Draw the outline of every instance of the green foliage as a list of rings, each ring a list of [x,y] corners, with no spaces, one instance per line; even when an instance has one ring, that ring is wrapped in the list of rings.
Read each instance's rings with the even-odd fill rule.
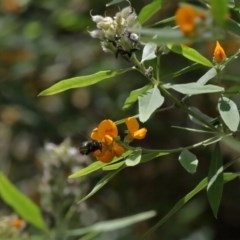
[[[123,218],[113,220],[109,221],[100,222],[93,225],[92,226],[80,229],[72,230],[67,233],[67,235],[72,236],[78,236],[89,233],[89,232],[93,233],[94,232],[99,233],[109,231],[113,231],[119,229],[124,228],[142,221],[152,218],[156,215],[156,212],[154,211],[147,211],[149,212],[145,212],[137,214]]]
[[[0,195],[3,201],[5,202],[11,207],[25,220],[34,226],[42,230],[43,231],[47,231],[47,228],[42,217],[41,212],[38,206],[34,203],[26,196],[17,189],[7,178],[1,171],[0,174]]]
[[[208,67],[212,67],[213,65],[208,59],[203,56],[197,51],[194,49],[181,44],[182,45],[171,45],[169,44],[167,45],[170,50],[178,54],[180,54],[184,56],[186,58],[190,60]]]
[[[227,125],[230,130],[234,132],[237,131],[239,123],[240,118],[239,115],[239,111],[237,106],[231,99],[224,97],[220,97],[219,101],[218,102],[218,109],[220,113],[220,115],[225,124]]]
[[[219,142],[228,137],[235,138],[232,132],[237,132],[240,119],[238,105],[225,95],[230,94],[229,86],[220,81],[223,72],[233,60],[237,59],[240,53],[236,51],[232,56],[226,58],[222,48],[212,49],[211,59],[195,47],[195,43],[200,44],[229,38],[225,33],[225,27],[230,31],[239,35],[239,24],[234,19],[226,20],[229,12],[227,1],[210,1],[210,6],[206,5],[202,8],[188,5],[194,19],[186,18],[186,13],[177,12],[176,15],[153,23],[154,29],[145,24],[163,7],[162,1],[156,0],[143,7],[138,16],[131,5],[122,9],[112,17],[96,15],[92,15],[92,20],[96,25],[96,29],[90,32],[91,36],[100,40],[103,51],[111,53],[128,61],[132,67],[124,69],[108,71],[101,71],[91,75],[62,80],[39,94],[41,95],[52,95],[73,88],[89,86],[108,78],[113,78],[134,69],[138,71],[146,81],[140,88],[130,90],[123,106],[123,110],[129,109],[134,103],[138,103],[138,112],[131,115],[139,117],[140,123],[152,122],[156,112],[162,113],[176,108],[188,116],[193,126],[174,126],[189,133],[203,136],[204,140],[189,145],[166,149],[147,149],[135,145],[131,147],[131,142],[135,139],[142,140],[142,130],[139,124],[127,125],[128,130],[124,139],[120,136],[114,136],[112,141],[120,145],[126,152],[119,157],[114,157],[111,162],[106,163],[97,155],[98,162],[93,163],[84,168],[77,171],[69,176],[70,180],[85,176],[98,171],[104,172],[104,176],[99,180],[88,194],[81,198],[81,202],[91,197],[106,185],[110,180],[124,169],[141,165],[154,159],[175,153],[179,154],[179,162],[186,171],[192,174],[196,173],[199,162],[197,156],[189,150],[216,144],[213,151],[207,177],[175,204],[176,205],[147,232],[145,236],[149,236],[155,231],[195,196],[206,188],[208,200],[214,215],[216,218],[221,201],[224,183],[233,180],[240,175],[233,173],[224,173],[223,161]],[[88,234],[85,238],[91,238],[102,232],[112,230],[135,223],[119,220],[104,223],[100,223],[86,228],[70,231],[70,235]],[[213,116],[198,108],[196,102],[191,103],[192,98],[203,95],[213,94],[219,97],[219,101],[214,103],[219,112]],[[174,57],[191,61],[195,63],[189,66],[187,61],[182,61],[180,70],[174,70],[164,76],[161,64],[164,57],[170,53],[176,53]],[[92,132],[100,139],[102,148],[99,150],[103,156],[108,151],[115,156],[114,143],[109,143],[110,129],[105,133],[99,127]],[[196,77],[195,69],[202,69],[201,77]],[[123,1],[112,1],[108,6],[116,4]],[[117,125],[123,124],[126,120],[118,120]],[[186,73],[192,73],[191,78],[185,77]],[[171,65],[173,69],[176,62]]]
[[[147,91],[138,97],[139,109],[139,118],[141,122],[145,122],[149,119],[153,112],[157,109],[163,104],[164,100],[164,98],[156,85],[153,88]]]
[[[79,206],[87,209],[85,205],[75,205],[96,196],[98,204],[109,206],[117,200],[119,207],[129,200],[119,198],[126,195],[130,196],[129,210],[136,198],[132,198],[130,185],[120,177],[113,185],[123,181],[123,186],[119,193],[108,194],[101,198],[101,190],[118,175],[125,174],[136,169],[142,169],[147,178],[156,179],[157,184],[166,184],[164,177],[167,169],[169,175],[173,164],[179,164],[190,174],[198,173],[202,180],[179,200],[164,217],[159,217],[147,231],[145,237],[151,238],[154,233],[159,237],[157,230],[201,191],[206,189],[208,202],[215,218],[217,218],[222,198],[224,184],[239,177],[239,173],[224,172],[235,160],[230,153],[228,157],[232,162],[223,167],[223,157],[234,149],[239,155],[239,88],[238,69],[240,53],[238,39],[240,32],[238,1],[214,0],[208,1],[197,1],[188,6],[193,15],[193,19],[187,19],[185,13],[179,16],[172,11],[187,5],[168,1],[154,0],[144,6],[138,5],[139,15],[129,1],[115,0],[105,5],[110,9],[104,10],[100,8],[105,4],[97,2],[85,2],[86,5],[73,1],[66,7],[66,1],[52,2],[46,1],[22,3],[21,11],[12,9],[12,15],[16,10],[26,22],[17,24],[9,24],[10,14],[3,15],[3,25],[8,22],[9,28],[2,29],[0,59],[3,63],[0,73],[5,82],[1,87],[3,103],[13,101],[15,112],[4,107],[0,117],[4,122],[0,130],[4,130],[7,125],[17,129],[29,124],[31,136],[45,135],[39,142],[64,136],[74,136],[95,126],[90,135],[93,140],[98,141],[98,152],[93,148],[89,149],[99,161],[90,162],[88,158],[79,154],[76,148],[72,149],[72,143],[66,141],[58,146],[53,144],[45,147],[45,152],[37,151],[34,155],[36,159],[43,158],[43,178],[42,185],[38,190],[41,196],[39,207],[13,185],[4,175],[0,172],[0,196],[19,216],[35,227],[50,234],[52,239],[59,239],[66,235],[72,239],[84,234],[83,239],[96,239],[102,233],[118,230],[149,219],[156,215],[155,211],[146,212],[119,219],[93,223],[106,216],[98,216],[94,213],[87,214],[87,219],[82,213]],[[33,84],[37,85],[35,92],[40,91],[39,96],[55,95],[50,98],[37,98],[39,107],[46,101],[45,111],[35,109],[32,105],[32,98],[27,101],[21,95],[22,88],[31,89]],[[161,191],[161,199],[157,199],[152,205],[159,209],[159,213],[169,205],[161,203],[165,197],[173,195]],[[41,210],[47,211],[54,219],[52,229],[48,230],[42,217]],[[100,117],[112,122],[103,131],[96,122]],[[19,49],[18,55],[13,51],[12,44],[25,42]],[[41,91],[43,79],[47,85],[58,79],[62,80]],[[9,94],[8,79],[15,82],[15,90]],[[211,47],[218,40],[226,51],[227,58],[222,49]],[[211,159],[202,165],[203,171],[197,166],[203,163],[198,160],[198,150],[202,159]],[[109,79],[96,88],[91,88],[91,94],[85,87],[101,83],[104,79]],[[22,78],[30,82],[24,88],[16,81]],[[125,126],[124,124],[130,117],[137,118],[135,123]],[[93,10],[85,15],[81,13],[90,3]],[[174,191],[180,193],[175,186],[180,173],[174,173]],[[102,56],[97,45],[98,40],[107,57]],[[76,32],[87,29],[90,36],[81,33],[79,38]],[[31,102],[27,108],[22,109],[20,102]],[[133,180],[137,179],[141,184],[140,174],[130,176]],[[63,100],[60,93],[72,89],[74,94],[70,90]],[[13,156],[22,160],[18,151],[14,151]],[[164,162],[166,155],[168,163],[160,167],[160,161]],[[46,118],[57,119],[48,125]],[[41,128],[35,133],[38,123],[43,122]],[[31,11],[24,13],[29,5],[33,4]],[[73,185],[66,187],[67,177]],[[3,168],[7,169],[9,164],[7,159]],[[142,205],[148,208],[148,198]],[[78,145],[80,141],[77,136],[74,144]],[[117,111],[122,104],[124,112]],[[97,11],[102,11],[102,15],[94,15]],[[166,16],[159,16],[155,13],[164,14],[166,9]],[[44,14],[43,19],[38,19],[38,15]],[[5,73],[10,65],[9,76]],[[153,163],[153,168],[144,167]],[[135,239],[129,234],[126,239]],[[89,41],[85,39],[91,37],[96,39]],[[146,132],[148,138],[142,142]],[[156,189],[151,180],[152,185],[147,187]],[[115,121],[115,115],[122,119]],[[139,195],[139,202],[145,196]],[[79,216],[87,221],[82,223]],[[27,168],[39,168],[34,165]],[[39,236],[30,236],[35,240]],[[40,8],[44,13],[37,13]],[[21,117],[22,111],[27,116]],[[11,132],[7,139],[12,139]],[[138,108],[130,108],[135,104]],[[107,160],[102,157],[111,156]],[[171,191],[167,187],[163,191]],[[80,76],[70,77],[80,73]],[[211,145],[216,146],[212,151]],[[184,191],[190,184],[184,187]]]
[[[141,24],[143,24],[149,19],[156,13],[161,9],[162,5],[162,1],[160,0],[153,0],[152,2],[143,7],[139,14],[138,19]]]
[[[195,155],[188,150],[186,149],[184,149],[179,156],[179,159],[178,159],[180,163],[183,167],[184,169],[190,173],[192,173],[192,174],[196,172],[198,164],[198,160]]]
[[[101,81],[124,73],[130,70],[131,69],[124,69],[120,70],[113,70],[101,71],[91,75],[85,76],[76,77],[68,79],[63,80],[57,83],[45,90],[40,93],[39,96],[44,96],[56,94],[73,88],[77,88],[89,86],[97,83]]]
[[[217,219],[217,215],[221,200],[223,191],[223,179],[224,181],[223,172],[223,163],[219,143],[217,143],[212,155],[211,161],[209,169],[208,178],[207,193],[208,199],[214,215]]]
[[[228,1],[226,0],[210,0],[212,15],[213,13],[213,17],[216,23],[221,26],[224,26],[226,19],[228,15]]]

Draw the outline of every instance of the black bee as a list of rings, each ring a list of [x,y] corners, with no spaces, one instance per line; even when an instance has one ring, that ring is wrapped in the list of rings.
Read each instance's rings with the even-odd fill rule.
[[[87,141],[83,142],[79,149],[81,154],[85,155],[89,155],[88,154],[97,150],[100,150],[101,152],[102,148],[102,143],[100,141],[94,140],[89,140],[91,141]]]

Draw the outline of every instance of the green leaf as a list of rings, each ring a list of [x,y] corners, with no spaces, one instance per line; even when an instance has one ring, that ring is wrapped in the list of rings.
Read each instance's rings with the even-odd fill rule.
[[[108,183],[121,169],[122,171],[122,168],[117,169],[119,170],[113,171],[103,177],[94,187],[88,194],[79,201],[79,203],[84,201],[91,197],[92,196]]]
[[[116,170],[123,166],[125,163],[124,161],[119,161],[121,162],[112,163],[114,164],[109,164],[103,167],[102,168],[103,171],[111,171]]]
[[[240,35],[240,27],[239,23],[230,18],[228,18],[226,22],[226,26],[227,30],[228,30],[238,35]]]
[[[1,171],[0,174],[0,195],[3,201],[11,207],[25,220],[34,226],[44,231],[47,231],[47,228],[42,217],[41,212],[39,208],[31,199],[26,196],[15,187],[7,178]]]
[[[188,42],[189,40],[188,38],[184,37],[181,31],[176,29],[168,28],[159,28],[161,29],[153,28],[145,28],[143,27],[139,30],[138,30],[141,35],[141,40],[144,42],[153,42],[159,45],[163,44],[163,43],[167,44],[172,43],[179,43]]]
[[[126,166],[129,166],[130,167],[138,165],[140,163],[142,155],[142,149],[140,148],[138,149],[137,149],[130,155],[128,157],[125,161]]]
[[[150,235],[166,222],[178,211],[190,200],[198,193],[204,189],[207,185],[207,178],[204,178],[195,188],[178,201],[169,212],[154,225],[148,230],[144,236],[144,239],[148,239]]]
[[[72,174],[68,177],[69,179],[81,177],[85,175],[87,175],[102,168],[105,164],[99,161],[95,161],[97,162],[94,162],[88,166],[84,168],[79,170]]]
[[[156,13],[161,9],[162,5],[162,1],[160,0],[155,0],[148,4],[143,7],[138,16],[138,20],[140,23],[141,24],[145,23],[148,20]]]
[[[101,71],[91,75],[83,76],[76,77],[63,80],[57,83],[46,89],[39,94],[39,96],[44,96],[56,94],[73,88],[77,88],[89,86],[97,83],[101,81],[124,73],[132,69],[130,68],[126,69],[114,70]]]
[[[107,7],[117,4],[119,4],[121,2],[126,1],[124,0],[114,0],[106,4],[106,8]]]
[[[142,58],[141,62],[142,62],[156,58],[156,53],[157,45],[154,43],[149,42],[149,43],[146,44],[143,49]]]
[[[212,14],[216,24],[223,27],[228,16],[228,0],[211,0],[208,2],[210,2]]]
[[[217,219],[217,215],[221,200],[223,191],[223,165],[221,153],[219,143],[217,143],[211,159],[211,161],[208,175],[208,179],[207,192],[208,200],[214,215]]]
[[[196,195],[201,191],[207,187],[208,183],[208,179],[206,178],[204,178],[195,188],[188,193],[176,203],[170,211],[154,225],[148,230],[144,236],[144,239],[149,239],[150,235],[165,223],[177,212],[188,202]],[[224,173],[224,181],[227,182],[231,181],[240,176],[240,174],[234,173]]]
[[[189,116],[190,120],[197,124],[201,126],[207,127],[206,122],[209,123],[213,122],[214,119],[210,117],[202,112],[197,108],[195,107],[191,107],[190,105],[189,110],[193,113],[194,113],[195,116],[198,116],[198,118],[194,117],[194,116],[189,114]],[[200,119],[202,120],[204,121],[200,121]]]
[[[210,93],[223,92],[225,88],[210,84],[204,85],[200,84],[196,82],[191,82],[193,83],[177,84],[167,84],[163,85],[167,88],[175,89],[174,90],[183,94],[189,95],[193,95]]]
[[[190,173],[195,173],[198,165],[198,160],[195,155],[188,150],[186,149],[184,149],[179,156],[179,159],[178,159],[183,168]]]
[[[111,220],[101,222],[94,224],[89,227],[79,229],[68,231],[67,235],[70,236],[77,236],[88,233],[89,232],[104,232],[113,231],[130,226],[139,222],[144,221],[148,219],[153,218],[156,214],[156,212],[154,211],[148,211],[146,212],[140,213],[130,216],[122,218]]]
[[[137,101],[139,96],[144,93],[151,88],[152,88],[152,85],[148,84],[149,85],[145,85],[144,87],[131,91],[130,95],[129,96],[126,100],[123,107],[124,110],[128,108],[134,103]]]
[[[219,101],[218,102],[218,109],[220,113],[220,115],[224,122],[228,127],[230,130],[234,132],[237,131],[239,123],[240,118],[239,116],[239,112],[237,106],[231,99],[224,97],[220,97]]]
[[[139,120],[142,122],[146,122],[154,111],[160,107],[163,103],[164,102],[164,98],[161,94],[159,90],[157,85],[155,85],[154,88],[151,89],[146,92],[140,96],[138,97],[139,107]]]
[[[212,67],[214,65],[211,62],[197,51],[194,49],[182,44],[180,45],[178,44],[177,46],[176,44],[174,45],[169,44],[167,45],[170,50],[178,54],[180,54],[184,56],[186,58],[192,61],[203,65],[208,67]]]
[[[210,80],[214,78],[217,74],[217,72],[215,68],[212,68],[206,72],[202,77],[197,80],[197,83],[204,85]]]

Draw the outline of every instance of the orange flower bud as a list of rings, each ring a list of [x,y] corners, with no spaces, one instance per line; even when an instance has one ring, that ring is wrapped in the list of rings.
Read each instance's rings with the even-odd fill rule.
[[[215,62],[219,63],[225,60],[226,59],[226,55],[224,50],[221,46],[219,42],[217,40],[215,49],[214,51],[213,58]]]

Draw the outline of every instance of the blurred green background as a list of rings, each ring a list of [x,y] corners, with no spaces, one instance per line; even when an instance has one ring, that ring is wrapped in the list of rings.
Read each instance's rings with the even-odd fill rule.
[[[52,96],[37,97],[41,91],[62,79],[89,74],[102,70],[129,67],[129,63],[112,55],[103,53],[98,40],[90,38],[87,31],[96,28],[91,21],[90,12],[95,15],[116,12],[119,8],[115,6],[106,9],[105,5],[109,1],[77,0],[1,0],[0,19],[0,167],[14,184],[41,206],[47,221],[55,231],[55,239],[63,239],[61,231],[87,226],[99,221],[117,218],[153,209],[158,210],[159,218],[168,212],[175,203],[195,186],[207,173],[211,153],[207,148],[193,152],[199,157],[200,165],[197,174],[191,175],[185,172],[177,162],[177,155],[161,158],[135,168],[128,168],[115,177],[106,187],[86,202],[74,208],[73,212],[69,213],[70,206],[74,204],[77,197],[85,195],[103,175],[97,174],[69,183],[67,176],[79,167],[85,166],[94,160],[81,156],[75,152],[71,155],[72,146],[76,147],[88,138],[89,132],[103,119],[118,120],[137,113],[137,105],[126,111],[121,110],[124,102],[130,91],[144,85],[145,81],[137,72],[132,72],[87,88],[76,89]],[[218,220],[215,220],[208,205],[205,193],[201,193],[188,204],[166,224],[156,232],[152,239],[235,240],[239,239],[240,219],[240,190],[238,181],[226,184]],[[145,125],[148,129],[148,136],[141,144],[145,147],[162,149],[187,145],[199,141],[198,137],[170,128],[171,125],[185,125],[189,120],[182,112],[176,110],[172,112],[158,113]],[[101,235],[96,239],[138,239],[158,218],[120,231]],[[171,54],[163,57],[162,72],[167,74],[189,63],[178,56]],[[208,106],[207,113],[215,113],[213,98],[206,97],[192,100],[200,107]],[[168,1],[158,18],[172,16],[176,7],[176,1]],[[149,1],[136,1],[130,1],[137,12]],[[0,215],[10,214],[12,210],[0,201]],[[186,79],[198,78],[204,71],[199,70],[199,76],[187,74]],[[68,151],[64,159],[60,146],[67,146]],[[63,227],[62,219],[68,212],[71,219],[63,219],[67,225]],[[229,160],[231,156],[226,150],[225,161]],[[67,142],[67,138],[71,139],[71,143]]]

